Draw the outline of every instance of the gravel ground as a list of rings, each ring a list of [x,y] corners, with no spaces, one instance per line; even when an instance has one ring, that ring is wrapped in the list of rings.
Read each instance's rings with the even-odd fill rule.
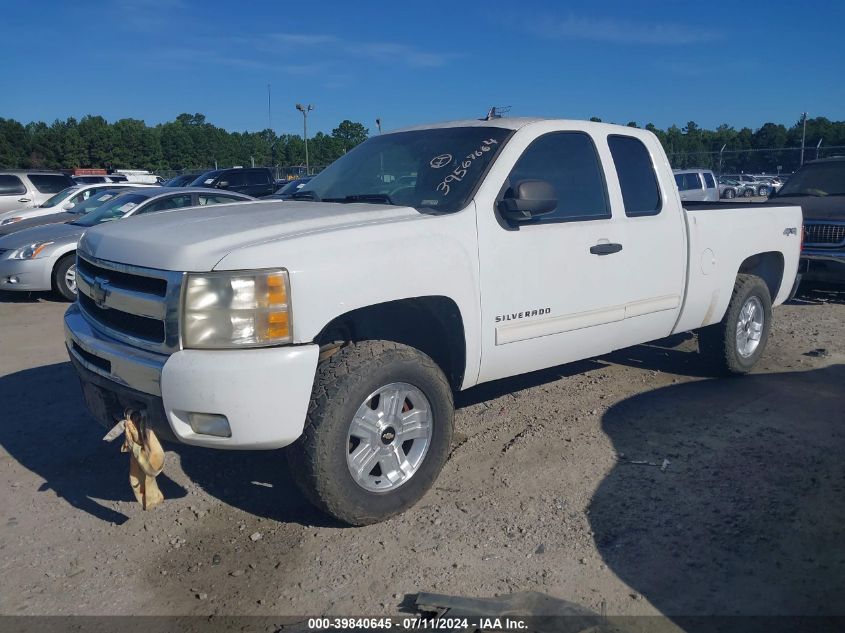
[[[0,489],[5,490],[0,508],[0,614],[238,614],[275,615],[396,613],[407,596],[423,591],[481,597],[532,589],[610,614],[845,614],[845,430],[845,294],[816,292],[776,310],[773,336],[763,361],[751,377],[711,380],[709,366],[696,354],[696,338],[688,335],[476,388],[458,396],[456,446],[435,488],[407,514],[378,525],[355,529],[336,525],[310,508],[291,485],[283,452],[233,453],[168,446],[163,506],[146,513],[134,502],[127,480],[127,459],[88,418],[62,343],[61,316],[66,306],[44,297],[0,296]]]

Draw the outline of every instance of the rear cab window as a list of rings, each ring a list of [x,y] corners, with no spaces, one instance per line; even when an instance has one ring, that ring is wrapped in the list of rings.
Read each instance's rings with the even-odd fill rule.
[[[658,215],[662,208],[662,201],[657,178],[651,158],[645,145],[638,138],[622,135],[609,135],[608,144],[620,184],[626,216],[631,217]]]
[[[25,194],[27,190],[24,184],[17,176],[10,174],[0,174],[0,195],[18,195]]]
[[[717,187],[712,173],[710,172],[703,172],[703,176],[705,183],[705,187],[709,189]]]

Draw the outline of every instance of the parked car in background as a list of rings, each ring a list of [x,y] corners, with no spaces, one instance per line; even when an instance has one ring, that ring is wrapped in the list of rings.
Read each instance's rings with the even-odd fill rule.
[[[251,201],[251,197],[233,192],[220,192],[194,188],[177,190],[161,187],[147,187],[128,191],[124,190],[89,213],[72,218],[70,222],[52,224],[30,228],[0,238],[0,290],[21,291],[54,291],[71,302],[77,294],[75,257],[77,242],[84,232],[89,228],[103,223],[149,213],[189,207]]]
[[[715,175],[711,170],[694,169],[692,170],[673,170],[675,180],[682,201],[719,201],[720,197],[719,188],[717,187]]]
[[[741,191],[743,191],[745,187],[737,181],[726,178],[723,176],[718,179],[719,196],[722,198],[732,199],[741,195]]]
[[[752,192],[751,195],[765,197],[769,195],[772,189],[769,183],[759,180],[755,176],[748,174],[726,174],[725,177],[739,182],[743,184]]]
[[[44,225],[70,222],[81,216],[94,210],[109,200],[121,194],[125,190],[120,188],[104,190],[77,204],[69,211],[57,211],[49,215],[43,215],[24,219],[20,221],[0,226],[0,237],[35,227]]]
[[[118,183],[127,182],[126,176],[118,175],[79,175],[77,176],[72,176],[74,181],[79,184],[97,184]]]
[[[161,186],[168,187],[185,187],[190,186],[193,181],[197,178],[197,174],[182,174],[165,181]]]
[[[60,172],[39,170],[0,170],[0,213],[21,208],[36,207],[55,194],[76,184],[69,176]]]
[[[23,208],[0,213],[0,228],[25,220],[73,210],[75,206],[104,191],[121,188],[144,187],[150,185],[129,184],[119,185],[102,183],[94,185],[79,185],[67,188],[54,195],[36,207]]]
[[[804,218],[804,232],[799,271],[804,282],[820,282],[845,285],[845,157],[833,157],[809,162],[798,169],[771,199],[786,204],[801,204]]]
[[[282,187],[275,192],[270,198],[283,200],[290,199],[292,195],[304,187],[313,177],[304,177],[289,181]]]
[[[275,181],[269,168],[229,168],[208,171],[195,178],[190,186],[197,187],[203,187],[224,189],[241,193],[255,197],[262,197],[272,195],[275,190]]]

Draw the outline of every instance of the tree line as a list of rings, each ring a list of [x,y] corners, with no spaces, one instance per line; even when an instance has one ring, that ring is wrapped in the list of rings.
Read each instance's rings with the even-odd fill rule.
[[[0,168],[132,168],[156,171],[176,171],[197,170],[213,166],[252,165],[305,165],[305,145],[302,136],[286,134],[278,135],[271,129],[254,132],[229,132],[206,121],[205,115],[182,113],[173,121],[153,126],[146,125],[144,121],[129,118],[110,123],[101,116],[88,116],[55,121],[49,125],[43,122],[34,122],[24,125],[15,120],[0,118]],[[313,165],[328,164],[368,137],[369,131],[360,123],[344,120],[328,135],[320,131],[308,139],[309,162]]]
[[[127,118],[110,123],[100,115],[55,121],[51,124],[35,122],[24,125],[15,120],[0,118],[0,168],[138,168],[161,172],[197,170],[214,166],[249,165],[292,166],[305,164],[305,145],[302,136],[289,134],[278,135],[271,129],[254,132],[231,132],[207,122],[204,115],[183,113],[170,122],[149,126],[142,120]],[[789,173],[799,166],[801,141],[803,126],[800,120],[789,126],[767,122],[757,130],[746,127],[738,129],[724,123],[713,130],[703,129],[690,120],[683,128],[674,125],[663,131],[650,124],[643,126],[657,135],[675,168],[697,167],[720,169],[719,150],[724,146],[721,161],[722,172],[773,172],[779,167]],[[312,165],[326,165],[368,137],[369,131],[363,124],[344,119],[330,134],[319,132],[308,139],[309,160]],[[806,120],[806,160],[815,158],[815,145],[822,139],[822,154],[845,151],[845,121],[831,121],[823,116]],[[628,126],[639,127],[635,121]]]
[[[801,156],[800,149],[804,132],[803,120],[799,120],[790,126],[768,122],[756,130],[746,127],[738,130],[727,124],[722,124],[714,130],[703,129],[691,120],[681,129],[676,124],[662,131],[651,124],[643,126],[656,134],[668,155],[673,168],[707,168],[726,173],[792,172],[800,166]],[[823,143],[818,153],[820,157],[845,153],[845,121],[832,121],[824,117],[806,119],[805,161],[816,158],[816,144]],[[636,122],[628,122],[628,126],[639,127]]]

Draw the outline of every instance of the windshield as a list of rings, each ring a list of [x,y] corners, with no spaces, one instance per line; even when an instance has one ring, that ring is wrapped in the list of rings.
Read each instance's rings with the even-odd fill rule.
[[[207,187],[213,183],[216,177],[222,173],[222,170],[213,170],[204,173],[194,179],[190,184],[190,186],[197,187]]]
[[[790,177],[776,197],[793,196],[840,196],[845,195],[845,161],[832,161],[828,162],[811,163],[806,165]]]
[[[119,219],[147,200],[147,196],[133,193],[127,193],[122,195],[113,197],[109,201],[105,201],[95,210],[88,213],[71,223],[75,225],[89,227],[102,223]]]
[[[67,210],[68,214],[83,215],[92,211],[108,201],[121,194],[122,190],[106,190],[100,191],[86,199],[75,204],[72,208]]]
[[[276,194],[291,194],[305,187],[305,185],[312,179],[308,178],[303,179],[297,179],[289,182],[276,192]]]
[[[48,208],[59,205],[63,200],[71,195],[80,188],[75,186],[73,187],[69,187],[52,196],[40,205],[40,208]]]
[[[454,212],[464,207],[511,132],[507,128],[477,127],[431,129],[387,134],[371,138],[346,154],[333,163],[292,196],[294,199],[336,202],[368,202],[426,208],[444,212]]]

